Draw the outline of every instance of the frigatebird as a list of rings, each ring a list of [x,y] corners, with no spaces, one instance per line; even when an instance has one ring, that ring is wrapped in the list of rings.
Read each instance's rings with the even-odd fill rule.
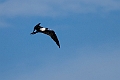
[[[60,44],[58,39],[57,36],[53,30],[46,28],[45,28],[39,25],[42,23],[38,23],[34,28],[33,32],[30,34],[35,34],[40,32],[41,33],[48,35],[55,41],[59,48],[60,48]]]

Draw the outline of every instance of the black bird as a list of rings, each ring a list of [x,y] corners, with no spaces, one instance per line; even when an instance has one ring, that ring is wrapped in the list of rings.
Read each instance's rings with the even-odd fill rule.
[[[56,43],[59,47],[60,48],[59,40],[58,39],[54,31],[50,29],[42,27],[42,26],[39,25],[42,23],[38,23],[34,28],[33,32],[30,34],[35,34],[39,32],[43,33],[50,36]]]

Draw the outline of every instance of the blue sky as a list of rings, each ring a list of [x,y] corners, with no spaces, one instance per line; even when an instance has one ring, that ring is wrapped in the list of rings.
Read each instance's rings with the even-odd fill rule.
[[[120,0],[58,0],[50,0],[52,1],[44,0],[0,0],[0,80],[120,80]],[[33,31],[33,27],[41,21],[41,26],[49,28],[55,30],[56,33],[60,41],[61,46],[60,50],[52,39],[46,35],[42,34],[31,35],[29,34]]]

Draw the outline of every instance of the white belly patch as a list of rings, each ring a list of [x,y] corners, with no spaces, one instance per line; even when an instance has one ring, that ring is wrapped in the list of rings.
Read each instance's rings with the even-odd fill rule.
[[[40,28],[41,31],[45,31],[47,29],[45,28]]]

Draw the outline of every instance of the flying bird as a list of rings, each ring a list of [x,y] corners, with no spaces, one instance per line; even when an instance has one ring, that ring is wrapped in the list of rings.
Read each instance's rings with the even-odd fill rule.
[[[45,28],[39,25],[42,23],[38,23],[34,28],[33,32],[30,34],[35,34],[40,32],[41,33],[48,35],[55,41],[59,48],[60,48],[60,44],[58,39],[57,36],[53,30],[46,28]]]

